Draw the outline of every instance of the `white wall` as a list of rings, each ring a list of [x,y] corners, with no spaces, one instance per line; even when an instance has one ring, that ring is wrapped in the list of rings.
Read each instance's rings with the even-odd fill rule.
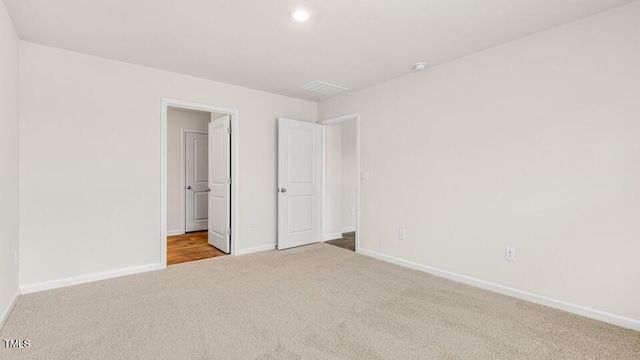
[[[180,110],[178,109],[169,109],[167,115],[167,224],[168,234],[182,232],[184,229],[182,205],[182,194],[184,190],[182,186],[182,164],[181,159],[183,155],[182,142],[183,129],[208,131],[208,125],[212,118],[211,113]]]
[[[19,251],[19,146],[18,98],[19,54],[18,38],[3,2],[0,2],[0,328],[18,292],[18,265],[15,261],[14,255]]]
[[[325,174],[324,197],[324,210],[323,222],[324,240],[336,239],[341,237],[341,219],[342,197],[342,152],[341,148],[342,144],[342,129],[340,125],[330,125],[324,127],[325,165],[324,176]]]
[[[342,133],[341,154],[341,183],[342,187],[341,194],[341,232],[352,231],[355,229],[356,221],[355,211],[357,198],[356,199],[357,172],[356,149],[356,122],[354,120],[345,122],[339,124]]]
[[[640,260],[640,65],[640,1],[423,71],[412,74],[320,103],[319,119],[361,111],[361,171],[370,173],[370,181],[361,183],[361,248],[381,255],[453,272],[539,295],[636,320],[634,327],[640,328]],[[516,262],[504,261],[504,245],[516,247]],[[407,228],[406,241],[397,240],[398,228]]]
[[[94,273],[160,263],[160,196],[161,96],[239,109],[240,153],[240,233],[237,240],[241,249],[276,244],[276,118],[280,116],[315,122],[317,107],[315,103],[67,51],[21,41],[20,98],[21,124],[20,144],[21,176],[21,285],[26,286]],[[256,231],[251,231],[251,221],[256,221]]]

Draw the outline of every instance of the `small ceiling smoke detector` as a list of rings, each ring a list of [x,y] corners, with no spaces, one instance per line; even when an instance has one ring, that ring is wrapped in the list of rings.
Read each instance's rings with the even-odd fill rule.
[[[421,71],[425,69],[426,69],[427,65],[425,62],[419,62],[415,64],[414,64],[412,68],[415,71]]]
[[[306,9],[302,9],[298,8],[300,9],[295,9],[291,11],[291,17],[295,20],[300,22],[304,22],[307,21],[310,17],[310,13]]]
[[[348,89],[344,87],[328,83],[321,81],[315,81],[310,83],[300,86],[301,89],[312,92],[320,94],[326,96],[330,96],[338,94],[347,91]]]

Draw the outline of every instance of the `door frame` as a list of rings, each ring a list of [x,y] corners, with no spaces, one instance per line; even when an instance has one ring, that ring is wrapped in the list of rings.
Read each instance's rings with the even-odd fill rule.
[[[356,127],[356,164],[357,170],[356,193],[356,198],[355,251],[356,253],[360,253],[360,207],[360,182],[361,184],[360,176],[361,172],[360,157],[360,111],[348,114],[339,116],[317,121],[316,123],[322,125],[330,125],[337,124],[349,121],[355,121]],[[325,221],[324,216],[325,212],[326,194],[326,138],[325,129],[323,126],[322,133],[322,216],[322,236],[321,241],[325,242],[325,230],[324,225]]]
[[[208,134],[208,130],[186,129],[182,127],[181,144],[181,177],[181,212],[181,234],[186,234],[186,137],[187,133]],[[167,234],[170,236],[171,234]]]
[[[231,228],[232,230],[230,254],[235,256],[240,243],[240,205],[239,201],[240,191],[240,141],[239,110],[233,108],[162,97],[161,102],[161,170],[160,178],[161,188],[160,200],[161,198],[160,211],[160,235],[159,239],[160,245],[161,267],[166,269],[167,263],[167,146],[167,118],[168,108],[172,107],[210,112],[229,115],[232,130],[231,139],[231,172],[232,176],[231,193]]]

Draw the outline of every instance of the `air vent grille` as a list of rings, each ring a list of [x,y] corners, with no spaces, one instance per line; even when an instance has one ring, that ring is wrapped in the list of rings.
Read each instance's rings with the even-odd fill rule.
[[[301,89],[312,92],[320,94],[326,96],[330,96],[338,94],[344,92],[348,90],[347,88],[325,82],[321,81],[315,81],[310,83],[300,86]]]

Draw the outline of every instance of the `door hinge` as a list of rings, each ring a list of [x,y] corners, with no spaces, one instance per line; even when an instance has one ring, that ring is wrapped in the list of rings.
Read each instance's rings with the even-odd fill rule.
[[[228,178],[228,184],[232,184],[232,178]]]
[[[232,229],[230,228],[228,228],[228,235],[231,236],[232,234]]]
[[[227,129],[228,134],[231,134],[232,132],[231,127],[230,125]]]

